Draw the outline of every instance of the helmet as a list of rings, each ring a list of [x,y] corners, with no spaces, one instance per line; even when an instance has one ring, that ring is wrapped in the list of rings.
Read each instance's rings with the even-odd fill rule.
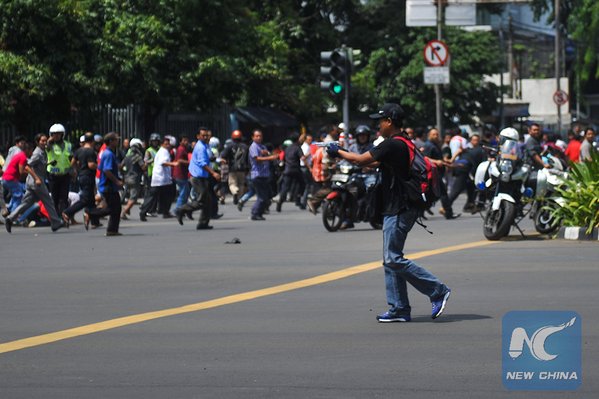
[[[345,123],[342,122],[338,124],[338,128],[341,130],[345,131],[346,130],[346,126]]]
[[[99,134],[95,134],[97,135],[94,135],[94,141],[98,143],[101,143],[103,141],[103,137]]]
[[[143,145],[141,140],[137,138],[132,138],[130,142],[130,146],[137,146],[135,145],[142,147],[142,145]]]
[[[507,127],[502,130],[499,135],[504,138],[516,141],[520,140],[519,139],[519,134],[517,130],[513,128],[509,127]]]
[[[150,141],[160,141],[161,139],[161,138],[160,134],[156,133],[152,133],[150,136]]]
[[[65,129],[63,125],[61,124],[54,124],[50,127],[49,132],[50,134],[57,133],[65,133]]]
[[[241,131],[239,130],[234,130],[231,135],[231,138],[234,140],[239,140],[243,138],[243,135]]]
[[[170,135],[166,135],[165,138],[165,139],[168,138],[171,146],[174,147],[177,145],[177,141],[176,138]]]
[[[209,146],[212,148],[218,148],[220,145],[220,140],[216,137],[211,137],[209,141]]]
[[[356,136],[364,134],[366,135],[370,135],[371,133],[371,131],[369,127],[365,125],[359,125],[355,130],[355,134]]]
[[[288,147],[292,145],[293,144],[291,140],[290,139],[286,139],[282,144],[283,147]]]

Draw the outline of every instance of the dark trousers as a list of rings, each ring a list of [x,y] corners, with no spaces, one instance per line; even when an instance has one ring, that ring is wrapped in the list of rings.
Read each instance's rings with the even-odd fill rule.
[[[253,207],[251,212],[252,216],[262,216],[264,212],[270,201],[271,195],[270,179],[266,177],[257,177],[252,180],[257,197],[257,199]]]
[[[451,192],[448,200],[450,205],[452,204],[462,191],[467,190],[467,203],[473,203],[475,198],[475,188],[474,184],[469,177],[469,175],[467,172],[457,171],[454,175],[454,181]]]
[[[441,194],[440,199],[442,206],[445,211],[445,215],[449,217],[453,215],[452,204],[452,203],[449,199],[449,198],[446,185],[443,179],[439,177],[439,181],[438,181]]]
[[[69,174],[60,175],[48,174],[49,190],[53,200],[56,210],[59,215],[68,207],[68,197],[70,182],[71,178]]]
[[[189,181],[196,196],[192,202],[186,204],[179,208],[179,212],[185,213],[200,210],[200,214],[198,222],[198,226],[207,226],[209,222],[212,210],[212,199],[210,182],[208,178],[201,178],[191,177]]]
[[[165,185],[163,186],[154,186],[150,187],[145,196],[144,201],[140,208],[140,213],[145,214],[149,213],[159,205],[158,212],[163,215],[169,213],[171,201],[170,200],[172,196],[172,185]]]
[[[109,193],[101,193],[107,204],[106,208],[95,208],[88,211],[92,224],[97,225],[99,224],[99,218],[109,215],[109,219],[107,228],[107,232],[115,233],[119,231],[121,208],[121,199],[118,192],[111,192]]]
[[[95,179],[93,175],[82,175],[78,178],[80,190],[80,197],[79,201],[71,205],[71,206],[64,210],[64,212],[67,216],[71,217],[81,210],[87,208],[88,211],[95,208]]]
[[[300,171],[299,173],[294,174],[284,175],[281,190],[279,194],[279,202],[285,202],[287,199],[287,194],[291,192],[291,197],[290,202],[293,201],[299,205],[301,197],[299,197],[303,192],[305,187],[304,178]]]
[[[209,177],[210,192],[211,200],[211,216],[214,217],[218,215],[219,207],[219,202],[218,197],[216,193],[216,189],[218,182],[213,177]]]

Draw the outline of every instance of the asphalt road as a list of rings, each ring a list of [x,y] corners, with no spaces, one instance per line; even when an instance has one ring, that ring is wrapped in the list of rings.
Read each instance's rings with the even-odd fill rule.
[[[318,278],[302,289],[292,284],[274,293],[259,290],[260,298],[240,294],[226,304],[207,301],[290,283],[381,260],[381,233],[359,223],[356,229],[335,233],[326,233],[319,218],[286,203],[281,214],[268,215],[265,223],[248,221],[248,209],[241,213],[229,205],[224,207],[225,214],[212,231],[195,231],[193,221],[182,227],[173,220],[151,219],[145,224],[135,219],[122,222],[123,238],[105,238],[102,230],[86,232],[79,226],[52,234],[48,228],[14,228],[12,236],[0,230],[0,398],[361,398],[502,397],[530,398],[597,397],[599,390],[599,327],[596,289],[599,285],[599,243],[552,240],[533,235],[530,224],[525,224],[527,239],[516,234],[498,243],[421,257],[416,261],[440,277],[454,291],[444,316],[432,322],[429,300],[410,288],[413,321],[409,323],[377,324],[375,316],[386,309],[382,268],[375,267],[346,278]],[[501,323],[504,313],[514,310],[573,310],[580,314],[583,325],[583,384],[576,392],[507,392],[501,381]],[[406,246],[407,255],[483,240],[480,217],[468,215],[451,222],[434,215],[429,221],[433,236],[415,225]],[[46,334],[89,325],[72,336],[51,343]],[[115,327],[92,324],[132,315],[127,326]],[[137,315],[168,309],[166,313],[144,321]],[[15,349],[17,341],[36,336],[28,348]],[[194,312],[179,307],[191,304],[201,304]],[[242,244],[224,244],[237,236]]]

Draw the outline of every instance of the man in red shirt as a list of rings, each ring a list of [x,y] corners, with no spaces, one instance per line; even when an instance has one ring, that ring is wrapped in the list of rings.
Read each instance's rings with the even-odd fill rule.
[[[10,201],[7,207],[8,211],[11,212],[19,206],[23,197],[25,188],[24,186],[24,182],[26,175],[25,169],[27,164],[27,159],[31,152],[31,148],[25,141],[21,141],[14,144],[18,148],[10,158],[5,168],[2,177],[2,182],[4,189],[8,191],[10,195]]]
[[[569,160],[576,163],[579,162],[580,151],[581,143],[578,137],[574,131],[568,131],[568,137],[569,141],[566,149],[565,154]]]
[[[178,161],[178,166],[173,167],[173,177],[178,188],[178,192],[179,192],[176,204],[176,209],[178,209],[187,203],[191,188],[191,187],[188,181],[189,175],[188,170],[189,138],[183,135],[180,139],[180,143],[177,149],[175,157],[175,161]]]

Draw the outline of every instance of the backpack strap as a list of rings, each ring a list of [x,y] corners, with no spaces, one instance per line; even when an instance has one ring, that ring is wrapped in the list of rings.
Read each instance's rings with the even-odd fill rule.
[[[410,165],[411,166],[415,157],[415,146],[413,142],[408,138],[405,137],[401,135],[397,135],[393,136],[393,139],[399,140],[405,143],[408,148]]]

